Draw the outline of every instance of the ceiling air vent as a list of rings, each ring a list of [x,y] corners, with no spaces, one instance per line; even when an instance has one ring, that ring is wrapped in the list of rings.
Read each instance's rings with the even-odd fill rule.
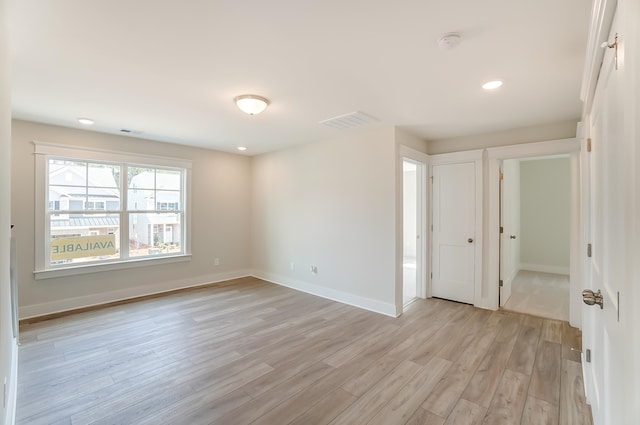
[[[365,113],[358,111],[350,113],[325,120],[318,122],[320,123],[336,129],[348,129],[377,122],[379,121],[378,119]]]
[[[122,133],[129,134],[134,134],[138,135],[143,133],[142,131],[129,129],[122,129],[118,130]]]

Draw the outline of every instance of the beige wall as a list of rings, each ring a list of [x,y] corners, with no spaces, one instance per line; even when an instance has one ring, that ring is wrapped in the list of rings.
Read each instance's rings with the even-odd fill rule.
[[[432,154],[455,152],[477,149],[553,140],[557,140],[567,138],[572,138],[576,136],[577,125],[578,119],[549,124],[508,130],[498,132],[454,138],[437,140],[432,140],[427,143],[428,148],[427,153]]]
[[[261,277],[303,290],[388,314],[395,314],[396,196],[396,179],[395,132],[392,126],[378,126],[367,130],[351,131],[333,139],[259,156],[253,158],[253,241],[252,248],[254,273]],[[317,275],[312,274],[310,268],[313,264],[318,267]]]
[[[521,205],[521,269],[543,271],[568,274],[570,259],[570,207],[571,197],[570,162],[568,157],[560,158],[521,161],[520,199]]]
[[[396,127],[395,130],[395,140],[397,145],[402,145],[423,153],[427,153],[428,146],[428,142],[417,137],[401,129]]]
[[[245,275],[249,272],[250,264],[251,158],[214,151],[75,129],[52,126],[16,120],[13,124],[12,179],[12,208],[18,240],[21,318],[66,309]],[[113,271],[39,280],[34,280],[34,161],[32,141],[36,141],[134,153],[140,153],[192,160],[192,191],[191,195],[192,261]],[[214,266],[215,257],[220,258],[220,266]]]
[[[7,11],[7,1],[0,0],[0,384],[7,383],[6,406],[3,402],[0,418],[0,424],[10,425],[14,421],[15,410],[18,351],[16,341],[13,337],[10,292],[10,247],[11,201],[10,197],[11,189],[11,111],[10,92],[8,26]]]
[[[340,133],[336,138],[250,158],[243,156],[152,141],[14,120],[13,139],[13,211],[18,229],[20,264],[21,316],[26,317],[250,274],[298,289],[391,315],[399,313],[396,301],[400,298],[395,283],[401,281],[402,222],[402,161],[399,155],[401,145],[423,152],[427,150],[428,144],[396,128],[384,124]],[[43,280],[34,280],[34,161],[33,140],[45,142],[188,159],[193,161],[192,225],[193,229],[192,247],[193,259],[188,262]],[[216,257],[221,259],[221,266],[215,267],[213,261]],[[311,265],[318,268],[317,275],[310,272]]]

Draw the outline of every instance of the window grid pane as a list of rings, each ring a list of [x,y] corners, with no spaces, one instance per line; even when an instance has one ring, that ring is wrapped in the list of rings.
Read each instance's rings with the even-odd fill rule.
[[[185,223],[180,208],[184,200],[183,184],[185,170],[149,167],[136,165],[75,161],[62,158],[49,158],[49,170],[47,184],[48,200],[47,205],[49,267],[81,263],[90,263],[125,261],[142,257],[184,254],[183,236]],[[119,191],[126,175],[126,191]]]

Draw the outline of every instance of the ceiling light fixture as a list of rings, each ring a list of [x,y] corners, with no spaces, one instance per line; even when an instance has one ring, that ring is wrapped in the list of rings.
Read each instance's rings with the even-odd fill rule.
[[[499,80],[493,80],[495,81],[490,81],[483,84],[482,87],[483,89],[487,90],[491,90],[496,89],[502,86],[503,84],[503,82]]]
[[[90,125],[94,124],[94,121],[92,119],[86,118],[77,118],[77,121],[82,124],[85,125]]]
[[[237,96],[234,100],[239,109],[245,113],[251,115],[256,115],[264,111],[269,103],[268,99],[261,96],[248,94],[244,95]]]
[[[247,147],[243,146],[239,146],[238,145],[237,150],[242,151],[246,151],[247,149]]]

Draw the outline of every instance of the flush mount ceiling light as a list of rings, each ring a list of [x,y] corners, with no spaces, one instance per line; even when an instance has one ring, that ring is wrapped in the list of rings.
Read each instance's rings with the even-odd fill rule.
[[[248,94],[244,95],[237,96],[234,100],[239,109],[245,113],[251,115],[256,115],[264,111],[269,103],[268,99],[261,96]]]
[[[238,146],[237,149],[239,151],[246,151],[247,149],[247,147],[243,146]]]
[[[483,89],[488,90],[493,90],[498,88],[502,86],[503,84],[503,82],[499,80],[493,80],[495,81],[490,81],[483,84],[482,87]]]
[[[77,121],[82,124],[85,125],[90,125],[94,124],[94,121],[92,119],[86,118],[77,118]]]

